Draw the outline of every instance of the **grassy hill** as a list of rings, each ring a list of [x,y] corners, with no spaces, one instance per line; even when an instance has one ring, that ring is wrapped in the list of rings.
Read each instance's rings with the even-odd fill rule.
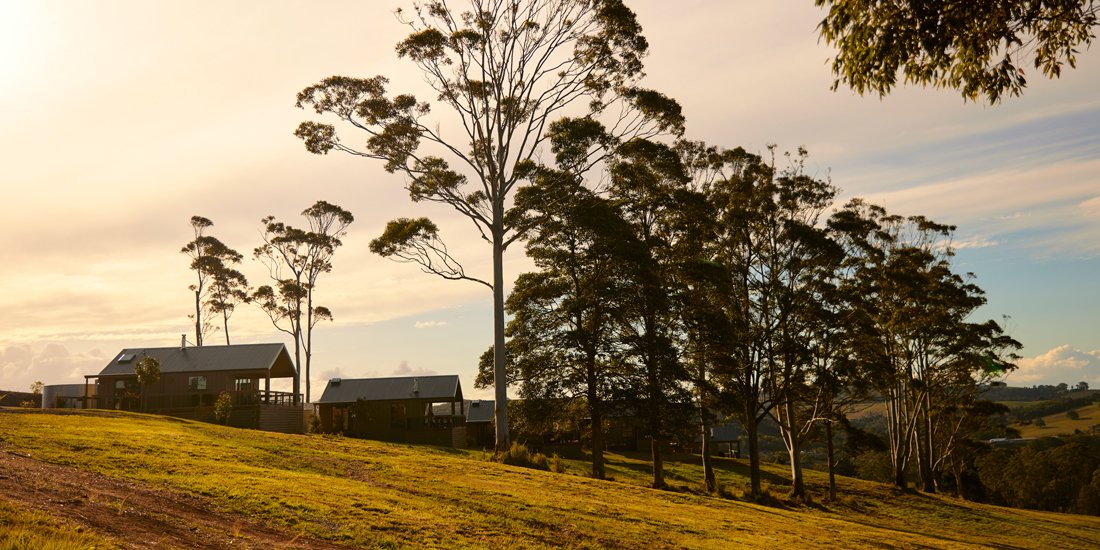
[[[0,408],[0,548],[143,547],[155,544],[186,547],[520,547],[727,548],[737,545],[760,547],[960,547],[984,545],[1027,548],[1095,547],[1100,544],[1100,518],[1007,509],[936,496],[897,492],[878,484],[843,478],[838,502],[809,506],[778,502],[768,506],[699,494],[700,469],[693,462],[673,462],[667,473],[677,490],[659,491],[643,487],[648,475],[643,456],[611,454],[611,482],[584,478],[585,463],[569,461],[566,475],[487,463],[481,453],[380,443],[346,438],[273,434],[145,415],[99,412],[59,414]],[[730,495],[743,489],[745,466],[742,461],[720,460],[719,476]],[[776,467],[765,472],[773,494],[782,494],[785,471]],[[808,485],[818,495],[825,494],[825,476],[810,471]]]
[[[1092,426],[1100,424],[1100,407],[1095,403],[1073,409],[1076,414],[1077,418],[1073,418],[1069,411],[1049,415],[1041,417],[1045,426],[1040,427],[1034,420],[1028,424],[1014,425],[1021,433],[1021,437],[1042,437],[1066,435],[1071,435],[1077,431],[1091,434]]]

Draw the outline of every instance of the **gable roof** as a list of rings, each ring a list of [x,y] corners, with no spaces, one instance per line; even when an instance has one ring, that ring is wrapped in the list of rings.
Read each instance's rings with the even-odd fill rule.
[[[154,357],[159,361],[161,373],[175,373],[250,370],[269,370],[272,378],[293,377],[295,373],[294,364],[284,345],[280,344],[250,344],[222,346],[147,348],[128,348],[121,351],[100,371],[99,376],[108,376],[133,375],[136,363],[146,356]]]
[[[473,400],[468,404],[467,408],[466,423],[490,423],[494,418],[494,412],[495,400]]]
[[[462,397],[458,375],[434,375],[428,376],[351,379],[332,379],[328,382],[320,399],[315,403],[352,403],[361,398],[370,401],[408,400],[415,399],[437,399],[442,400],[461,399]]]

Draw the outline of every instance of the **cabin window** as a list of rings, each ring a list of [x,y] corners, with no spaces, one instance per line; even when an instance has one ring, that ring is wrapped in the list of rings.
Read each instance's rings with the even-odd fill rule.
[[[188,378],[188,386],[189,390],[194,391],[203,391],[207,389],[207,380],[205,376],[192,376]]]
[[[404,429],[406,428],[406,406],[403,404],[393,404],[391,407],[391,428]]]
[[[248,393],[255,391],[255,384],[253,379],[249,378],[239,378],[235,380],[235,389],[237,392]]]

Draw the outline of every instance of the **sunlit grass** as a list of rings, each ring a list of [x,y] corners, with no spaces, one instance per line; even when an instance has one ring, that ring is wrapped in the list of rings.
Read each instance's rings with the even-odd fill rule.
[[[671,491],[646,488],[651,480],[645,455],[610,453],[608,472],[615,481],[597,481],[584,476],[588,466],[580,456],[566,457],[567,475],[502,465],[482,459],[485,453],[390,444],[336,437],[274,434],[157,417],[122,413],[93,416],[78,414],[0,413],[0,438],[5,446],[44,460],[210,498],[219,510],[245,515],[253,521],[286,531],[356,546],[480,547],[645,547],[728,548],[737,544],[773,547],[955,546],[1076,547],[1100,544],[1100,519],[984,506],[944,497],[895,492],[883,485],[843,478],[838,503],[822,503],[828,479],[820,472],[806,472],[815,505],[784,503],[786,469],[768,465],[764,481],[780,505],[771,507],[702,494],[697,456],[677,455],[666,465]],[[747,487],[744,461],[717,460],[725,494],[738,495]]]
[[[58,521],[43,513],[25,508],[19,504],[0,499],[0,550],[61,550],[94,548],[101,549],[117,548],[116,544],[95,534],[84,532],[78,528]]]
[[[1046,426],[1040,427],[1033,421],[1029,424],[1013,426],[1019,429],[1022,437],[1032,438],[1065,435],[1070,435],[1078,431],[1090,434],[1092,426],[1100,424],[1100,405],[1094,403],[1074,409],[1079,418],[1071,418],[1068,411],[1042,417]]]

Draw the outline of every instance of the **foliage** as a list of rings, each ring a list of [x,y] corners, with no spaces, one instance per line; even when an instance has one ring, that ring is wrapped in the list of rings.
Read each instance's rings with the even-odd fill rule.
[[[247,281],[243,274],[230,266],[241,262],[242,255],[212,236],[206,234],[206,230],[213,225],[212,221],[201,216],[192,216],[191,223],[195,238],[182,248],[180,252],[192,258],[191,268],[196,274],[196,283],[189,287],[194,294],[195,302],[195,312],[192,316],[195,324],[195,345],[200,347],[204,344],[205,336],[213,327],[209,319],[203,315],[204,311],[220,314],[223,318],[223,328],[229,345],[228,321],[236,305],[247,300]]]
[[[160,378],[160,362],[156,357],[150,356],[145,356],[134,365],[134,370],[138,383],[142,385],[153,384],[157,383]]]
[[[839,49],[831,65],[836,78],[834,89],[842,82],[860,93],[878,93],[881,97],[891,91],[900,75],[904,82],[959,89],[965,99],[976,100],[980,97],[996,104],[1004,95],[1019,96],[1026,84],[1026,69],[1033,69],[1050,79],[1060,76],[1063,65],[1076,66],[1076,56],[1082,46],[1088,48],[1094,38],[1100,7],[1094,0],[955,0],[882,2],[878,0],[815,0],[816,5],[828,10],[819,27],[821,37]]]
[[[492,461],[514,466],[546,471],[550,470],[550,462],[546,456],[539,452],[532,452],[523,444],[513,441],[508,450],[504,451],[495,451],[492,456]],[[558,466],[561,466],[560,456],[557,460]]]
[[[30,385],[30,389],[32,394],[38,396],[42,395],[44,385],[42,381],[35,381]]]
[[[297,228],[278,221],[272,215],[260,220],[264,227],[263,238],[264,244],[254,249],[253,256],[266,265],[274,285],[262,285],[253,292],[250,300],[264,311],[275,328],[291,336],[294,341],[296,375],[294,379],[295,403],[299,399],[300,381],[303,366],[306,380],[305,397],[308,403],[311,399],[311,363],[313,348],[312,331],[319,322],[333,319],[332,312],[326,307],[314,304],[314,294],[320,276],[333,270],[332,259],[354,217],[351,213],[336,205],[323,201],[318,201],[300,214],[307,219],[308,229]]]
[[[991,451],[977,461],[978,474],[992,502],[1017,507],[1066,512],[1096,513],[1093,508],[1094,496],[1093,480],[1100,469],[1100,437],[1078,435],[1064,439],[1042,438],[1020,449],[999,449]]]
[[[456,4],[433,0],[413,3],[412,12],[398,11],[399,18],[409,26],[410,34],[396,46],[398,56],[414,64],[437,93],[436,104],[459,121],[455,135],[448,134],[431,116],[433,105],[407,94],[389,95],[387,77],[368,78],[331,77],[298,93],[297,105],[335,118],[367,135],[365,146],[356,147],[341,139],[333,124],[304,121],[295,132],[311,153],[324,154],[334,150],[382,161],[387,171],[405,174],[411,200],[444,203],[472,222],[479,236],[491,247],[493,272],[491,279],[468,274],[445,246],[437,227],[427,218],[402,218],[391,223],[370,248],[381,255],[418,264],[425,271],[448,279],[473,281],[493,289],[495,415],[498,447],[506,448],[509,441],[507,411],[503,255],[506,248],[522,236],[528,227],[512,204],[516,191],[531,180],[549,147],[559,162],[557,168],[576,176],[599,164],[615,144],[666,133],[682,133],[684,121],[678,105],[664,95],[638,87],[648,46],[632,11],[620,0],[521,0],[514,2],[474,0]],[[566,148],[549,144],[551,136],[565,136]]]
[[[1034,420],[1043,417],[1066,412],[1086,406],[1096,402],[1100,402],[1100,398],[1095,395],[1088,395],[1080,397],[1047,400],[1017,407],[1011,408],[1011,415],[1016,419],[1020,421]]]
[[[214,406],[214,413],[216,421],[220,424],[227,424],[231,416],[233,408],[233,396],[228,392],[223,391],[218,396]]]

